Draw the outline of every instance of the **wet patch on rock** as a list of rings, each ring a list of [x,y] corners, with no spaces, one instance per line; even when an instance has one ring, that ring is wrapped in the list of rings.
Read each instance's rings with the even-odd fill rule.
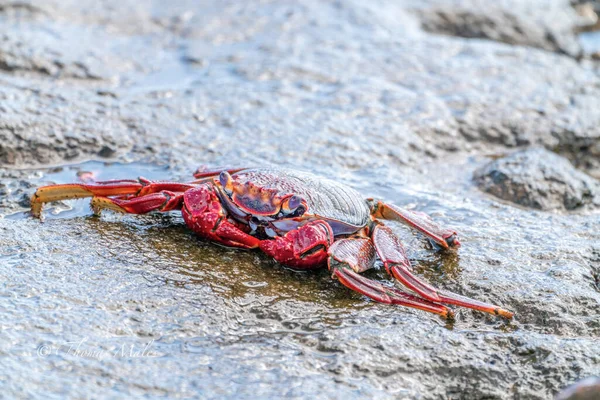
[[[572,210],[594,209],[600,207],[600,182],[573,167],[568,160],[545,149],[537,148],[517,152],[511,155],[494,161],[475,172],[474,179],[480,189],[499,198],[522,206],[546,211],[555,210]]]

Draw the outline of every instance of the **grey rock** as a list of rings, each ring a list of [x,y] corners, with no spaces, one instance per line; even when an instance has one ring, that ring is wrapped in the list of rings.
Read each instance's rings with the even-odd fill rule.
[[[491,3],[479,0],[455,1],[441,1],[431,0],[415,4],[414,9],[421,19],[423,28],[430,32],[467,38],[486,39],[514,45],[532,46],[569,55],[573,57],[580,57],[582,49],[577,40],[575,31],[581,19],[574,10],[568,6],[568,1],[532,1],[524,2],[516,0],[504,0]]]
[[[557,395],[556,400],[596,400],[600,398],[600,377],[590,377],[578,382],[573,384]]]
[[[537,148],[517,152],[509,156],[495,160],[475,172],[474,179],[480,189],[497,197],[523,206],[541,210],[570,210],[593,209],[600,206],[600,182],[573,167],[568,160],[545,149]]]
[[[0,112],[0,164],[17,166],[55,163],[60,160],[67,161],[84,157],[91,154],[101,156],[111,156],[132,146],[132,140],[128,133],[130,128],[120,115],[110,114],[110,101],[105,101],[106,97],[100,97],[92,91],[72,88],[68,90],[51,89],[50,85],[43,88],[23,88],[19,86],[19,80],[12,80],[11,84],[3,84],[0,77],[0,98],[4,98]]]
[[[9,40],[0,44],[0,50],[15,56],[0,97],[17,100],[0,103],[0,118],[4,124],[0,163],[14,165],[34,160],[39,163],[88,158],[104,153],[104,145],[115,150],[115,155],[129,149],[146,153],[151,148],[167,153],[181,143],[177,157],[190,157],[222,134],[231,138],[210,149],[219,157],[238,150],[250,135],[263,151],[258,157],[266,161],[275,150],[290,154],[290,162],[302,162],[296,147],[283,138],[301,135],[314,152],[326,153],[349,166],[392,163],[402,165],[440,158],[446,154],[489,148],[491,144],[503,147],[539,145],[560,151],[585,170],[600,174],[600,80],[592,69],[551,53],[493,43],[427,35],[419,30],[419,20],[398,3],[303,4],[295,6],[279,3],[252,6],[232,5],[229,13],[213,6],[205,8],[183,1],[153,17],[129,2],[121,6],[128,14],[115,13],[116,8],[94,4],[44,3],[44,16],[6,30]],[[17,80],[38,68],[29,66],[34,55],[52,70],[53,77],[83,80],[82,85],[57,87],[51,79]],[[36,49],[16,52],[13,38],[31,35],[34,24],[44,26],[33,31],[49,37],[25,42]],[[66,150],[61,137],[66,131],[93,138]],[[61,31],[65,22],[94,25],[95,32]],[[101,83],[86,78],[85,70],[94,72]],[[104,86],[97,92],[86,90],[87,85]],[[77,69],[76,62],[84,62],[84,70]],[[221,28],[231,33],[225,41]],[[174,146],[162,146],[167,137]],[[308,100],[319,107],[304,107]],[[116,39],[121,46],[106,45]],[[20,90],[24,85],[32,94]],[[267,20],[260,15],[275,15]],[[59,39],[51,30],[60,31]]]

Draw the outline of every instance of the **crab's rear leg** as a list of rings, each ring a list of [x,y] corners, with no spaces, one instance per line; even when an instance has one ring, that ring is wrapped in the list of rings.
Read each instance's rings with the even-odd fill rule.
[[[194,185],[171,182],[153,182],[144,178],[140,178],[136,180],[117,180],[103,181],[91,183],[63,184],[45,186],[38,188],[31,198],[31,212],[33,216],[40,217],[43,204],[48,202],[89,197],[103,197],[116,196],[129,198],[132,196],[142,196],[163,191],[178,192],[183,192],[195,186]]]
[[[513,313],[494,305],[476,300],[453,293],[437,289],[427,283],[424,282],[413,274],[410,262],[399,239],[392,231],[389,227],[379,224],[374,229],[372,235],[372,239],[379,257],[383,262],[388,273],[401,282],[407,287],[417,293],[424,298],[431,301],[461,306],[501,316],[508,319],[513,318]]]
[[[440,315],[446,318],[452,318],[453,314],[451,310],[441,304],[437,304],[400,291],[394,288],[385,286],[379,282],[363,277],[360,273],[372,267],[375,259],[375,249],[369,238],[350,238],[337,240],[329,249],[328,265],[333,277],[337,278],[342,284],[378,302],[389,304],[396,304],[419,309]]]
[[[448,228],[441,227],[428,215],[421,212],[408,210],[400,207],[377,200],[372,200],[372,211],[373,217],[380,219],[396,220],[413,228],[419,231],[443,248],[456,247],[460,246],[456,231]]]
[[[452,317],[452,311],[442,305],[434,303],[383,285],[360,275],[359,273],[372,268],[375,258],[375,250],[370,240],[366,238],[353,238],[334,241],[334,235],[328,223],[324,221],[314,221],[290,231],[283,236],[261,241],[259,248],[282,264],[296,268],[314,268],[322,265],[326,260],[333,277],[338,279],[342,284],[351,289],[365,295],[378,302],[389,304],[397,304],[420,309],[441,315],[447,318]]]

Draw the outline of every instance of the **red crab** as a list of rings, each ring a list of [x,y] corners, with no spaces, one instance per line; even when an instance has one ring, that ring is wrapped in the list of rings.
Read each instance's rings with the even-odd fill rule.
[[[91,203],[93,210],[109,209],[121,212],[139,214],[155,211],[181,210],[186,224],[199,235],[209,240],[228,246],[247,249],[259,248],[277,261],[292,268],[307,269],[321,267],[326,263],[333,277],[344,285],[381,303],[404,305],[452,318],[454,313],[443,304],[459,305],[511,319],[514,314],[499,307],[435,288],[414,275],[402,244],[390,228],[381,223],[380,219],[397,220],[421,232],[443,249],[460,246],[455,230],[440,228],[429,216],[372,199],[365,199],[353,189],[338,182],[295,170],[278,168],[225,169],[200,169],[195,173],[196,181],[190,183],[154,182],[141,178],[134,180],[113,180],[100,182],[54,185],[39,188],[32,197],[32,214],[39,217],[43,203],[57,200],[92,197]],[[409,294],[364,277],[360,273],[373,267],[376,257],[380,258],[388,273],[416,294]]]

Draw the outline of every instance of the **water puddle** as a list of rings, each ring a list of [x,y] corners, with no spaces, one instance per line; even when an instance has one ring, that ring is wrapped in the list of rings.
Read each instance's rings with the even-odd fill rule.
[[[141,176],[153,180],[167,180],[172,179],[169,167],[142,163],[125,163],[90,161],[82,163],[45,169],[25,170],[31,172],[26,178],[31,185],[29,192],[33,193],[37,187],[45,185],[83,182],[93,180],[98,181],[116,179],[135,179]],[[43,213],[45,219],[71,218],[90,215],[89,199],[78,199],[45,204]],[[30,217],[29,210],[25,206],[23,209],[6,216],[7,219],[20,219]],[[19,181],[15,180],[7,183],[8,191],[20,192]]]

